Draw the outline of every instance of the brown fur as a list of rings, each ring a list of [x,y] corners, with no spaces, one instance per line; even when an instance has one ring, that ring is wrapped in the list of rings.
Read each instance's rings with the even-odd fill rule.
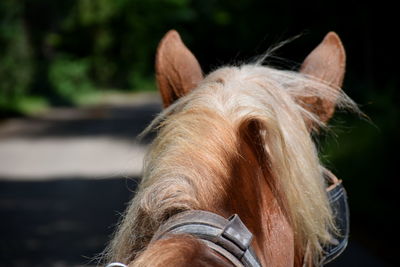
[[[107,252],[108,260],[130,262],[132,266],[174,266],[200,264],[204,261],[215,260],[213,254],[200,242],[190,238],[175,237],[149,244],[151,237],[161,224],[171,216],[184,210],[207,210],[227,217],[234,213],[238,214],[255,236],[253,246],[263,266],[301,266],[307,249],[307,264],[317,263],[322,253],[321,246],[329,241],[330,231],[334,231],[333,217],[325,192],[321,166],[309,130],[323,125],[332,114],[335,103],[357,110],[356,106],[338,87],[344,73],[344,54],[334,55],[343,48],[338,37],[331,32],[303,64],[302,73],[278,70],[257,65],[245,65],[240,67],[222,68],[210,74],[192,91],[193,80],[201,71],[195,58],[186,47],[183,54],[174,48],[183,46],[174,33],[167,35],[160,46],[158,58],[175,59],[165,62],[178,65],[169,67],[161,61],[158,76],[165,109],[148,128],[158,128],[158,133],[145,160],[143,179]],[[186,69],[181,68],[184,61],[189,61]],[[323,62],[329,63],[326,69]]]
[[[290,218],[285,213],[284,201],[281,201],[282,197],[280,192],[270,171],[269,166],[264,163],[269,161],[266,157],[265,149],[262,145],[262,138],[259,134],[261,125],[256,119],[242,122],[239,128],[239,150],[240,156],[235,160],[231,175],[232,179],[229,189],[231,193],[230,197],[226,199],[227,203],[227,209],[234,213],[242,214],[242,219],[255,237],[253,244],[255,250],[263,266],[268,266],[269,263],[273,262],[278,266],[293,266],[295,253],[294,247],[294,238],[291,226],[289,222]],[[298,255],[302,251],[297,251]],[[264,244],[271,244],[267,246]]]
[[[167,107],[176,100],[194,89],[203,78],[202,72],[199,64],[197,60],[183,43],[179,35],[176,31],[173,30],[168,32],[164,38],[160,42],[156,57],[156,79],[159,88],[168,88],[170,89],[161,91],[161,95],[163,100],[164,106]],[[181,81],[178,83],[175,81]]]

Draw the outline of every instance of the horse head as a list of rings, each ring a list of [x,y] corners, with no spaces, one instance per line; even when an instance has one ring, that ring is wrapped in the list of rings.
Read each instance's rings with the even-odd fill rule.
[[[337,229],[334,216],[326,192],[326,182],[322,177],[326,171],[320,162],[310,134],[324,127],[333,114],[336,105],[356,109],[355,104],[340,90],[345,70],[345,54],[343,46],[337,34],[330,32],[306,58],[298,71],[285,71],[263,66],[259,62],[240,66],[222,67],[204,77],[197,59],[184,44],[176,31],[172,30],[160,41],[156,57],[156,72],[157,84],[163,101],[164,109],[148,128],[157,130],[157,136],[151,146],[145,161],[143,179],[110,246],[110,259],[132,264],[132,266],[232,266],[232,261],[191,234],[171,234],[161,238],[154,238],[155,233],[171,218],[188,211],[205,211],[226,218],[236,213],[253,236],[251,247],[262,266],[297,266],[318,264],[323,256],[323,247],[330,244],[332,235]]]

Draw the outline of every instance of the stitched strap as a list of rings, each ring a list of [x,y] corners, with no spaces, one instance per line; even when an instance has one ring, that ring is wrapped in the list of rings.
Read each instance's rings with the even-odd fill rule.
[[[346,248],[348,243],[349,229],[349,210],[347,200],[347,195],[345,190],[342,184],[342,180],[338,179],[334,174],[326,169],[324,169],[323,176],[327,184],[326,190],[329,202],[335,217],[335,223],[338,228],[338,233],[332,233],[331,239],[329,244],[323,247],[323,255],[321,260],[318,264],[318,266],[322,266],[332,261],[338,257]],[[309,244],[307,244],[304,260],[310,261],[310,255]],[[306,266],[304,262],[303,267]]]
[[[329,171],[325,170],[324,173],[324,177],[328,183],[327,193],[329,202],[335,217],[335,223],[337,227],[337,232],[332,234],[331,242],[323,247],[323,251],[324,255],[321,261],[321,265],[324,265],[330,262],[339,256],[345,249],[347,247],[349,234],[349,209],[347,201],[347,195],[341,181],[333,174]]]
[[[151,242],[167,237],[172,234],[190,234],[197,237],[208,246],[228,259],[236,266],[246,266],[262,267],[251,248],[251,243],[253,236],[251,232],[247,228],[236,214],[230,217],[228,220],[216,214],[205,211],[196,210],[194,211],[184,211],[170,218],[166,223],[162,225],[152,238]]]

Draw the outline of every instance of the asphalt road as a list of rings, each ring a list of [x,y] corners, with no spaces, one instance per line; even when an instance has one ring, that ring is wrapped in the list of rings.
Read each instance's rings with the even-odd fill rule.
[[[104,103],[93,107],[83,108],[58,108],[32,118],[16,118],[0,122],[0,266],[68,266],[95,265],[93,258],[103,250],[126,204],[133,195],[141,172],[143,158],[152,135],[139,141],[136,137],[150,122],[161,109],[159,96],[154,94],[141,94],[130,97],[111,98]]]

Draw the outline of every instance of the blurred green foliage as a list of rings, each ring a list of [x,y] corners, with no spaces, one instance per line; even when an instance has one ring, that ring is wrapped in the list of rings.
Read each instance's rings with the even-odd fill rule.
[[[119,0],[114,1],[102,0],[63,1],[41,0],[5,0],[0,2],[0,46],[2,53],[0,60],[0,111],[20,111],[21,98],[28,99],[31,95],[43,97],[54,104],[73,104],[75,98],[92,90],[108,88],[147,90],[155,88],[152,78],[153,57],[158,40],[165,30],[165,26],[172,23],[181,24],[196,18],[188,0],[159,0],[141,1]]]
[[[73,99],[74,96],[94,90],[94,87],[90,78],[89,77],[89,65],[87,59],[71,59],[67,57],[62,57],[60,56],[50,64],[49,71],[49,81],[52,87],[58,95],[66,99]]]
[[[10,107],[26,94],[32,80],[33,70],[33,63],[32,48],[28,42],[28,38],[22,17],[23,9],[21,5],[17,2],[11,1],[0,1],[0,45],[1,49],[0,70],[0,109]]]
[[[5,112],[22,98],[41,97],[50,104],[73,104],[77,95],[91,91],[114,89],[133,90],[154,89],[153,74],[154,56],[158,42],[165,32],[173,28],[177,29],[186,43],[196,55],[206,72],[222,64],[243,62],[266,51],[270,45],[302,33],[303,37],[281,49],[278,55],[294,60],[293,62],[270,59],[269,63],[276,63],[295,68],[304,57],[322,38],[330,30],[338,31],[344,42],[349,55],[348,71],[353,84],[368,83],[370,88],[382,80],[382,71],[376,66],[395,67],[388,59],[378,58],[376,51],[394,49],[394,44],[378,42],[385,37],[384,28],[372,22],[379,7],[372,8],[367,4],[360,5],[350,2],[344,7],[338,3],[327,6],[316,0],[305,3],[287,0],[283,1],[239,0],[231,1],[213,0],[41,0],[1,0],[0,8],[0,111]],[[367,93],[356,91],[351,95],[364,99]]]

